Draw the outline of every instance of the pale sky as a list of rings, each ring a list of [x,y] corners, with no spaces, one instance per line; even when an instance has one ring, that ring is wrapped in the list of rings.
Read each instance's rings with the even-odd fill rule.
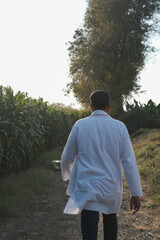
[[[7,86],[11,86],[15,93],[18,91],[27,92],[31,97],[36,98],[42,97],[46,101],[50,102],[63,103],[66,105],[74,104],[74,107],[79,107],[73,95],[65,96],[63,90],[71,80],[68,76],[69,70],[68,55],[66,43],[73,40],[72,39],[75,29],[82,24],[86,6],[86,0],[15,0],[0,0],[0,85]],[[142,90],[146,90],[146,93],[135,99],[145,104],[151,98],[156,104],[160,103],[159,91],[160,87],[159,81],[160,75],[160,51],[156,57],[152,57],[147,63],[144,71],[142,72],[140,84],[142,85]],[[160,37],[154,41],[155,46],[160,47]]]

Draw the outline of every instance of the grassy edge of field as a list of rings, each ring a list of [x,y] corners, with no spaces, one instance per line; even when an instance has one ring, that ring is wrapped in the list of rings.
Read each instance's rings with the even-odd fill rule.
[[[140,129],[132,135],[132,141],[137,161],[141,179],[144,180],[147,185],[147,189],[146,196],[150,199],[149,203],[147,207],[156,212],[160,213],[160,129]]]
[[[48,171],[53,168],[52,164],[52,160],[56,160],[60,159],[63,147],[58,147],[52,150],[44,152],[38,157],[35,164],[30,168],[25,171],[20,172],[16,174],[7,175],[0,178],[0,218],[13,217],[19,217],[24,211],[27,207],[30,199],[33,199],[39,194],[46,191],[47,187],[51,182],[52,174]]]

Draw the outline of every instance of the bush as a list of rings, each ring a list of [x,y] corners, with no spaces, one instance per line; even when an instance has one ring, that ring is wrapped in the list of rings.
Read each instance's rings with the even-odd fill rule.
[[[127,103],[126,110],[120,117],[120,121],[121,119],[126,125],[128,129],[130,134],[134,133],[136,131],[141,128],[147,128],[151,129],[156,128],[160,128],[160,103],[157,107],[156,104],[151,100],[149,100],[148,103],[143,105],[135,101],[133,105]]]

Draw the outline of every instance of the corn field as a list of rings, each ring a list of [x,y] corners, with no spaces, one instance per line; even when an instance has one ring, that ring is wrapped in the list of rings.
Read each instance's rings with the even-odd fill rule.
[[[40,98],[38,100],[30,98],[27,93],[23,93],[19,92],[14,95],[13,90],[9,87],[5,88],[0,85],[0,175],[7,174],[13,172],[17,172],[31,166],[40,152],[47,149],[50,149],[58,145],[63,145],[67,138],[72,126],[74,122],[80,118],[87,116],[87,112],[69,109],[56,109],[49,105]]]

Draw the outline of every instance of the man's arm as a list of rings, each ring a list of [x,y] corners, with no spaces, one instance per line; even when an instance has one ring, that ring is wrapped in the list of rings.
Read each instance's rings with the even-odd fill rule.
[[[61,170],[62,178],[64,181],[68,181],[74,164],[75,158],[77,154],[78,150],[77,146],[76,133],[76,129],[75,125],[74,125],[71,132],[69,136],[66,144],[61,157]]]
[[[139,173],[135,156],[133,148],[128,132],[127,128],[125,127],[122,140],[122,153],[121,157],[122,159],[122,163],[126,180],[132,196],[130,200],[130,208],[134,210],[133,214],[135,214],[140,208],[140,198],[138,197],[142,196],[142,191],[141,184],[140,180]]]

